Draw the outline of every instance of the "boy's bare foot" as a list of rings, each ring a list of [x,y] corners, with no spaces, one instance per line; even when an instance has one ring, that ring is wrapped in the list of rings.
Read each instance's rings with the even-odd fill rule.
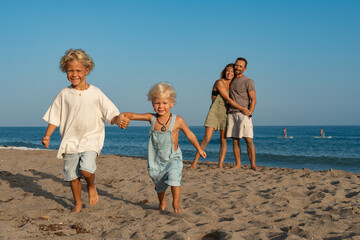
[[[99,200],[98,194],[95,186],[90,186],[92,187],[87,187],[88,189],[89,198],[89,202],[90,206],[92,206],[96,205],[96,204]]]
[[[181,204],[177,204],[173,203],[174,212],[177,213],[179,213],[183,211],[183,210],[180,205]]]
[[[76,213],[81,212],[82,208],[82,203],[78,204],[77,203],[71,211],[71,213]]]
[[[256,166],[251,166],[251,169],[255,170],[253,171],[258,171]]]
[[[241,165],[235,165],[234,168],[236,169],[240,169],[241,167]]]

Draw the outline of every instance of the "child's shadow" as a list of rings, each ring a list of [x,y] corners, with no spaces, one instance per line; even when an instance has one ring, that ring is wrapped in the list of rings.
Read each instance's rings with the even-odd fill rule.
[[[156,207],[155,207],[147,205],[148,201],[147,199],[137,202],[135,202],[122,198],[117,197],[111,194],[104,190],[98,188],[97,186],[97,191],[99,195],[100,195],[108,197],[113,200],[120,200],[127,204],[130,204],[138,206],[144,209],[144,210],[149,209],[155,210],[158,208]],[[106,184],[98,184],[96,185],[101,185],[104,187],[110,188],[114,188],[115,187],[111,187]]]
[[[37,182],[37,181],[42,179],[41,172],[38,172],[34,170],[31,169],[26,171],[31,171],[34,176],[29,176],[17,173],[18,174],[14,174],[10,172],[6,171],[0,171],[0,177],[3,181],[7,181],[10,185],[10,188],[19,188],[23,190],[23,191],[27,193],[31,193],[35,196],[42,196],[48,199],[54,200],[65,208],[69,206],[69,205],[66,200],[71,201],[65,197],[60,197],[53,194],[43,189],[42,188]],[[53,176],[52,176],[52,178],[57,178]]]
[[[0,179],[9,183],[11,188],[18,188],[22,189],[25,193],[31,193],[35,196],[42,196],[47,199],[54,200],[65,208],[70,207],[69,202],[73,202],[73,199],[69,199],[65,197],[61,196],[57,196],[52,193],[45,190],[37,183],[38,180],[45,179],[51,179],[55,182],[59,183],[70,190],[69,184],[65,182],[61,179],[53,175],[44,172],[40,172],[33,169],[24,170],[30,172],[35,176],[29,176],[17,173],[17,175],[7,171],[0,171]],[[119,200],[124,202],[130,204],[136,205],[142,207],[144,209],[152,209],[152,207],[148,206],[143,203],[139,202],[133,202],[129,200],[122,199],[111,194],[104,190],[97,188],[98,194],[109,198],[113,200]],[[86,191],[86,185],[82,184],[83,189],[81,190]]]
[[[107,184],[94,183],[96,184],[97,191],[99,196],[104,196],[109,198],[112,200],[119,200],[124,202],[128,204],[132,204],[135,205],[140,206],[144,209],[153,208],[149,206],[147,206],[142,202],[134,202],[115,196],[112,194],[102,189],[100,189],[100,186],[109,187],[105,185]],[[41,178],[47,178],[51,179],[56,182],[58,182],[63,185],[69,187],[69,192],[70,190],[69,183],[65,182],[64,181],[64,180],[57,177],[53,175],[47,173],[35,171],[33,169],[33,174],[41,176]],[[82,190],[83,192],[87,192],[86,185],[84,179],[81,179],[82,185]]]

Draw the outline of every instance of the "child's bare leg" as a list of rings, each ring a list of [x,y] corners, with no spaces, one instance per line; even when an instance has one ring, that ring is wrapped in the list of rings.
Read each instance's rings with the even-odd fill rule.
[[[161,193],[157,193],[159,201],[159,205],[158,210],[164,211],[166,208],[166,201],[165,197],[166,195],[166,191],[165,191]]]
[[[174,211],[175,213],[179,213],[183,210],[180,205],[180,199],[181,191],[181,187],[179,186],[171,186],[171,188],[173,199],[173,205]]]
[[[80,178],[78,178],[76,179],[71,181],[70,184],[73,195],[75,201],[75,205],[71,212],[80,212],[82,209],[81,191],[81,187],[82,189]]]
[[[87,188],[89,196],[89,202],[90,206],[94,206],[99,200],[99,199],[95,184],[95,174],[91,174],[91,173],[85,171],[81,171],[82,175],[84,178],[87,184]]]

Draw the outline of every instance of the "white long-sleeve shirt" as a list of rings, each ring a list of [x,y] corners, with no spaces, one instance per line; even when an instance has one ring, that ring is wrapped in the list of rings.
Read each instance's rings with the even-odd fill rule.
[[[96,151],[99,155],[104,144],[105,134],[105,121],[111,124],[112,119],[120,114],[118,109],[116,107],[103,93],[100,89],[91,85],[87,90],[81,91],[74,89],[70,86],[61,90],[47,111],[43,118],[47,122],[56,126],[60,126],[59,130],[61,138],[61,142],[57,156],[57,157],[61,159],[63,153],[78,153],[86,151]]]

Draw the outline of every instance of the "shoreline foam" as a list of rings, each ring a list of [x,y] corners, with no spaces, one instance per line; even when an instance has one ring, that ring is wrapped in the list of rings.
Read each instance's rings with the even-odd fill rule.
[[[4,149],[7,150],[5,149],[17,150],[21,150],[25,151],[30,150],[28,151],[37,150],[48,150],[48,149],[32,148],[27,147],[13,146],[6,146],[0,145],[0,149]]]

